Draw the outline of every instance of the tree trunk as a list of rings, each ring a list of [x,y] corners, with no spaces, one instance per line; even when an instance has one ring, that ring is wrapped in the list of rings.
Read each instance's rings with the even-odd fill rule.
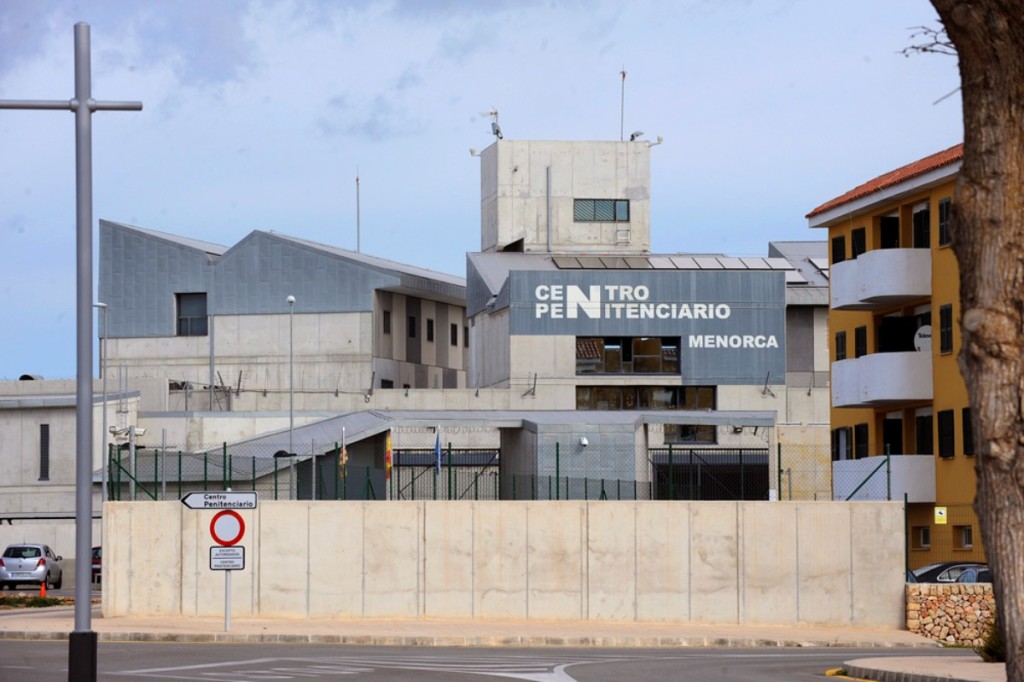
[[[1007,680],[1024,682],[1024,164],[1024,0],[932,0],[959,57],[964,123],[964,160],[958,179],[952,217],[953,248],[959,262],[962,344],[959,360],[970,398],[976,454],[977,492],[975,507],[980,521],[982,536],[993,574],[995,597],[1007,655]]]

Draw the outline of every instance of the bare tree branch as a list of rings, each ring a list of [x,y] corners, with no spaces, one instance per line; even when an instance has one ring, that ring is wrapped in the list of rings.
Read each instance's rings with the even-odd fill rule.
[[[913,27],[907,30],[913,31],[910,35],[910,41],[918,41],[900,51],[904,56],[909,57],[914,54],[925,53],[957,56],[957,51],[952,42],[948,37],[944,26],[940,25],[936,27],[922,26]]]

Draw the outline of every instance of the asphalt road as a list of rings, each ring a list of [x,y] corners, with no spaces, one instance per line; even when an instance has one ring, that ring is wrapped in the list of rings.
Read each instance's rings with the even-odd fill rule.
[[[737,649],[733,648],[628,650],[618,649],[576,649],[349,647],[315,645],[122,643],[100,642],[98,650],[98,680],[211,680],[237,682],[362,679],[378,682],[416,681],[527,680],[535,682],[606,682],[625,680],[640,682],[662,682],[673,680],[730,682],[823,680],[824,672],[850,659],[867,656],[920,654],[920,650],[880,649]],[[21,679],[36,682],[65,682],[68,678],[68,642],[7,640],[0,651],[0,679]]]

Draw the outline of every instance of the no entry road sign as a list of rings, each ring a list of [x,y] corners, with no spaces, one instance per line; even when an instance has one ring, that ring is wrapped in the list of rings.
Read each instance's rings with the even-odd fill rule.
[[[231,546],[236,544],[243,538],[245,531],[245,525],[241,516],[236,512],[232,510],[224,510],[216,514],[211,521],[210,528],[211,536],[216,543],[222,546]]]

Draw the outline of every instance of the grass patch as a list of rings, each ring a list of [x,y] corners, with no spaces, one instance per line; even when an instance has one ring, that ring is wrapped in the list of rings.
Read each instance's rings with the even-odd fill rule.
[[[36,595],[28,595],[0,594],[0,609],[25,608],[32,608],[58,606],[73,603],[73,599],[61,597],[43,597]]]

